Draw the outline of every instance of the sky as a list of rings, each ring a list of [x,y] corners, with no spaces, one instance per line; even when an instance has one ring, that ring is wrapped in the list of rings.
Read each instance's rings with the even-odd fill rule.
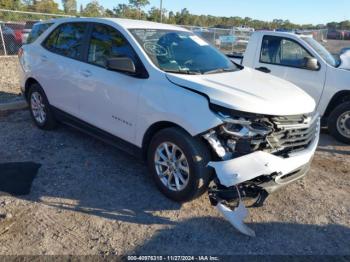
[[[169,11],[179,11],[186,7],[191,13],[200,15],[201,14],[219,16],[232,16],[249,17],[256,19],[267,21],[271,21],[275,18],[289,20],[294,23],[305,24],[324,24],[332,21],[339,22],[345,20],[350,20],[350,0],[163,0],[163,7]],[[111,9],[121,3],[128,3],[128,0],[99,0],[99,3],[106,8]],[[150,4],[146,10],[153,6],[159,7],[160,0],[150,0]],[[91,0],[77,0],[79,10],[80,4],[86,5]]]

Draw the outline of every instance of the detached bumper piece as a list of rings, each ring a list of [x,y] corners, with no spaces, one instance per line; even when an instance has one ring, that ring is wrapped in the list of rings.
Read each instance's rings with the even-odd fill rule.
[[[244,220],[248,215],[248,211],[243,202],[243,198],[255,199],[255,201],[250,207],[261,207],[269,194],[262,188],[258,186],[247,184],[242,184],[238,186],[233,186],[228,188],[220,185],[211,187],[208,192],[210,201],[212,206],[215,206],[217,210],[221,213],[224,218],[241,233],[251,237],[255,237],[255,232],[246,225],[244,224]]]

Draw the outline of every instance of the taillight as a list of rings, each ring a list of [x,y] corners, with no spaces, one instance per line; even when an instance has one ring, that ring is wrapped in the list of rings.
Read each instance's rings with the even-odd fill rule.
[[[23,51],[24,53],[22,46],[20,49],[19,47],[18,53],[18,57],[21,58],[23,54]]]

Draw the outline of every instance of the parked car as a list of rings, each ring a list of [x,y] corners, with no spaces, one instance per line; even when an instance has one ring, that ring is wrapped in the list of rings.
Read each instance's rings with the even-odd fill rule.
[[[4,23],[0,22],[0,28],[2,33],[2,37],[0,34],[0,50],[4,53],[6,52],[7,55],[12,55],[17,54],[18,48],[19,48],[16,42],[16,36],[15,31],[6,25]],[[5,46],[2,45],[4,44]],[[2,38],[3,36],[3,40]]]
[[[24,28],[22,32],[22,44],[25,44],[27,41],[27,39],[32,29],[34,24],[40,21],[27,21],[25,24]]]
[[[341,37],[341,35],[339,31],[335,30],[328,30],[327,37],[327,39],[340,39]]]
[[[278,32],[256,32],[251,37],[243,57],[233,58],[236,63],[268,73],[292,82],[301,88],[315,99],[317,106],[317,110],[322,117],[323,126],[328,127],[331,134],[338,140],[345,143],[350,144],[350,66],[349,56],[344,56],[344,59],[338,60],[329,53],[323,46],[310,36],[300,35]]]
[[[18,48],[22,45],[22,33],[24,26],[24,24],[20,22],[6,22],[5,25],[14,31],[15,37],[15,41]]]
[[[260,205],[268,194],[304,176],[309,167],[319,139],[319,118],[315,111],[315,102],[310,96],[290,82],[233,63],[224,55],[195,34],[181,27],[142,21],[106,18],[70,18],[51,21],[53,25],[31,43],[23,46],[19,54],[21,69],[21,88],[27,100],[34,123],[41,129],[50,130],[59,122],[65,123],[141,157],[147,161],[151,175],[160,191],[173,200],[183,202],[199,196],[209,188],[210,201],[241,232],[250,235],[255,234],[243,224],[241,211],[245,212],[241,199],[245,197],[257,198]],[[226,203],[239,202],[238,209],[231,210]]]
[[[33,25],[32,29],[29,34],[26,41],[26,44],[32,43],[33,42],[44,32],[52,25],[53,25],[53,22],[52,22],[50,20],[46,21],[38,22]]]

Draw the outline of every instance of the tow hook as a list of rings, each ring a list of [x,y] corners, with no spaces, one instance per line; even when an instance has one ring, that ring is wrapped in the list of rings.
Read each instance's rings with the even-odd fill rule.
[[[251,237],[255,237],[255,232],[245,224],[244,225],[244,220],[249,214],[248,210],[242,200],[245,198],[255,199],[254,203],[247,207],[259,207],[263,206],[264,202],[268,196],[268,192],[262,188],[258,186],[245,184],[244,183],[235,186],[227,187],[217,184],[209,188],[208,192],[209,198],[211,205],[216,207],[217,210],[221,213],[224,218],[230,222],[232,226],[236,228],[240,233],[247,235]]]

